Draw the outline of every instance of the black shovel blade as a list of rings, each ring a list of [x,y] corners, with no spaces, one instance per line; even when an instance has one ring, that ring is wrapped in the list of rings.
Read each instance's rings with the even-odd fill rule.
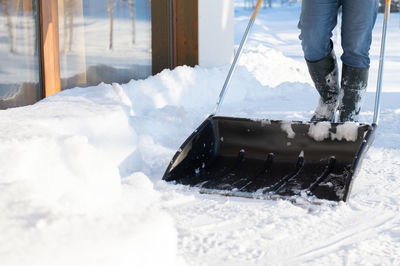
[[[163,176],[163,180],[174,181],[179,184],[194,186],[211,191],[233,191],[241,193],[254,193],[254,195],[269,195],[290,196],[307,194],[322,199],[337,201],[346,201],[349,196],[352,183],[360,167],[362,159],[368,148],[372,143],[376,125],[362,124],[353,124],[352,128],[343,131],[348,124],[335,123],[325,124],[325,128],[317,127],[322,124],[286,121],[256,120],[238,118],[209,116],[183,144],[174,157]],[[341,139],[343,132],[353,134],[353,138]],[[326,131],[324,137],[321,137],[321,129]],[[316,127],[319,131],[315,134]]]

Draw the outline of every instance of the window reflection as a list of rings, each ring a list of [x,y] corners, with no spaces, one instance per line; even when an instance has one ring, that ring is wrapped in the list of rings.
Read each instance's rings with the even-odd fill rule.
[[[14,1],[12,0],[0,0],[0,109],[4,109],[17,106],[31,104],[41,99],[42,95],[39,83],[38,40],[39,36],[37,29],[37,9],[37,1],[27,0]]]
[[[58,0],[59,6],[59,27],[61,78],[61,89],[66,89],[78,86],[85,86],[96,85],[101,82],[109,83],[114,82],[125,83],[132,79],[139,79],[148,77],[151,73],[151,4],[150,0]]]

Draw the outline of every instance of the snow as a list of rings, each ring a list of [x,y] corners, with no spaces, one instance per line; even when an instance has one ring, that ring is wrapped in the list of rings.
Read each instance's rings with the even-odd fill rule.
[[[310,126],[308,134],[310,136],[315,140],[318,141],[322,141],[325,139],[329,138],[330,134],[331,124],[330,122],[317,122],[319,123],[311,124]]]
[[[346,123],[339,125],[336,128],[336,133],[332,134],[331,133],[331,137],[334,141],[335,139],[340,140],[353,141],[354,143],[357,139],[358,133],[359,123],[355,122],[346,122]]]
[[[281,125],[281,129],[285,132],[286,132],[288,138],[293,138],[295,137],[295,133],[292,128],[291,123],[291,121],[282,121]]]
[[[317,141],[322,141],[325,139],[330,138],[333,140],[339,140],[339,141],[343,140],[355,142],[358,136],[358,129],[360,125],[358,122],[346,122],[337,126],[336,127],[335,133],[331,132],[331,124],[328,122],[320,122],[313,124],[311,124],[309,130],[308,135]]]
[[[176,265],[177,233],[170,216],[162,210],[158,203],[160,196],[153,188],[153,183],[141,172],[132,173],[122,179],[118,166],[129,154],[137,148],[137,135],[130,126],[119,99],[110,85],[103,84],[93,88],[70,90],[45,100],[33,106],[11,109],[0,112],[0,164],[1,187],[0,202],[1,217],[0,228],[2,235],[0,242],[0,254],[2,265],[131,265],[132,261],[143,262],[152,265]],[[159,256],[153,256],[153,250],[159,250]]]
[[[0,111],[0,260],[2,265],[277,265],[400,264],[400,186],[398,180],[400,169],[400,140],[399,81],[398,24],[390,24],[383,87],[381,119],[374,144],[367,154],[348,203],[295,204],[284,200],[263,200],[203,194],[197,189],[166,183],[160,179],[172,157],[182,143],[208,115],[213,109],[229,67],[209,68],[182,66],[143,80],[133,80],[126,84],[101,84],[95,87],[66,90],[34,105]],[[318,102],[318,95],[312,85],[302,58],[296,25],[299,12],[299,4],[284,8],[262,9],[221,108],[220,114],[258,119],[308,120]],[[372,66],[368,91],[360,117],[361,121],[372,121],[376,69]],[[252,11],[236,5],[236,44]],[[382,17],[380,13],[374,33],[372,60],[376,62]],[[342,137],[347,138],[353,124],[345,125]],[[399,14],[391,14],[392,23],[399,19]]]

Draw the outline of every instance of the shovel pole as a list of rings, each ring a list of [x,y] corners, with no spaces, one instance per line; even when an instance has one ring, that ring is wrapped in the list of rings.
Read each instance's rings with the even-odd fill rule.
[[[384,23],[383,21],[382,37],[380,54],[379,65],[379,66],[376,95],[375,102],[374,114],[373,119],[373,124],[378,124],[380,112],[380,101],[382,86],[382,76],[383,72],[384,58],[386,39],[387,27],[389,19],[390,11],[391,0],[386,0],[385,4]]]
[[[243,48],[247,40],[248,35],[254,23],[260,8],[263,1],[264,0],[258,0],[247,27],[238,49],[236,53],[232,64],[221,91],[217,102],[213,112],[211,115],[212,116],[216,115],[218,112],[222,103],[226,90],[230,83],[233,74],[236,68],[237,63],[241,54]]]

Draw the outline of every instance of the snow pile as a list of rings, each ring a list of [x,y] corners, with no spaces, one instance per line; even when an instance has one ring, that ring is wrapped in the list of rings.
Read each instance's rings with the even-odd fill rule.
[[[243,54],[226,94],[219,114],[224,115],[249,117],[256,118],[266,118],[265,111],[273,110],[276,106],[277,97],[286,99],[287,97],[299,99],[296,103],[301,104],[304,96],[309,98],[310,92],[315,93],[310,84],[310,79],[304,64],[300,64],[271,48],[260,45],[255,50],[251,48]],[[179,66],[172,71],[167,69],[156,75],[144,80],[132,80],[126,84],[122,84],[118,90],[124,92],[126,96],[121,96],[122,102],[127,96],[134,105],[131,110],[138,118],[151,115],[153,120],[158,120],[158,115],[164,116],[164,120],[171,120],[171,118],[192,124],[192,119],[185,120],[190,116],[201,114],[201,121],[211,113],[218,98],[230,66],[210,68]],[[200,119],[193,124],[198,126]],[[289,118],[284,116],[272,118]],[[290,112],[291,117],[296,114]],[[249,58],[249,54],[255,55]],[[288,102],[293,100],[288,98]]]
[[[269,48],[261,44],[260,44],[255,47],[246,48],[246,52],[240,57],[239,65],[243,66],[263,85],[274,87],[286,82],[296,82],[311,83],[307,68],[302,64],[290,58],[285,56],[280,52],[275,49]]]
[[[135,262],[139,265],[177,265],[177,235],[171,217],[161,210],[159,193],[155,191],[148,177],[142,173],[132,173],[121,181],[119,165],[137,146],[136,134],[129,125],[128,116],[111,86],[102,84],[94,88],[78,89],[63,92],[32,106],[0,111],[0,186],[0,230],[2,234],[0,241],[0,256],[3,265],[131,265]],[[153,256],[156,249],[158,256]]]

